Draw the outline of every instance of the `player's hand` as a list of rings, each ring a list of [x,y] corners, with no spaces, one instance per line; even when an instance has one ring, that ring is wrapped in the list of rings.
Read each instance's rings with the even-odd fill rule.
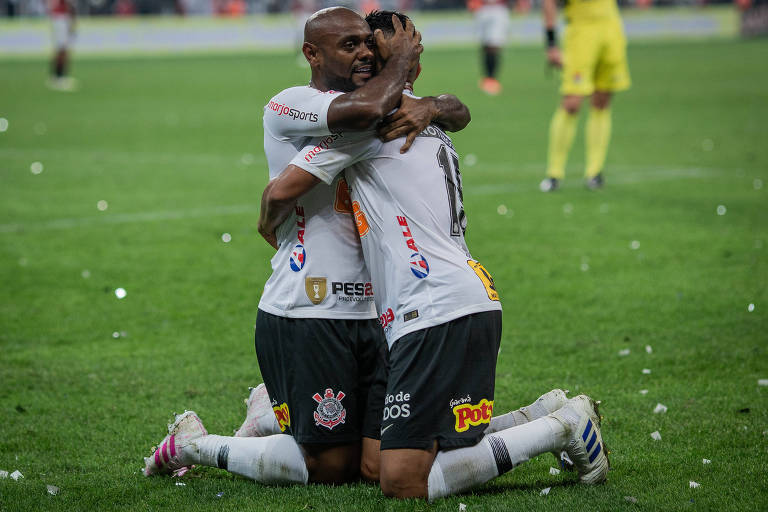
[[[557,68],[562,68],[562,58],[561,53],[559,47],[554,46],[547,49],[547,61],[550,66]]]
[[[437,114],[437,109],[432,98],[417,99],[403,94],[399,109],[389,116],[385,117],[378,130],[378,136],[384,143],[405,136],[406,140],[399,152],[404,153],[408,151],[415,139],[434,119]]]
[[[410,62],[409,69],[418,63],[419,56],[423,50],[421,43],[421,33],[417,31],[409,18],[404,29],[400,20],[396,15],[393,15],[393,24],[395,32],[391,37],[386,37],[379,28],[374,33],[374,38],[377,50],[378,58],[385,63],[394,55],[400,55],[408,57]]]
[[[260,229],[260,233],[265,240],[276,250],[280,249],[279,248],[277,241],[276,233],[274,232],[261,232],[261,230]]]

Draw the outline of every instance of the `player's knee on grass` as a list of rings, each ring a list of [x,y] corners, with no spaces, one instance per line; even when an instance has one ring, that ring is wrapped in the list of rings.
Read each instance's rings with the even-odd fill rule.
[[[380,475],[380,441],[372,438],[363,437],[362,442],[362,453],[360,463],[360,474],[362,479],[371,482],[378,482]]]
[[[307,467],[310,483],[331,484],[341,484],[355,481],[359,478],[360,470],[361,447],[359,443],[329,446],[328,445],[306,444],[301,445]]]
[[[611,92],[603,91],[597,91],[592,95],[591,102],[593,107],[599,109],[605,109],[609,107],[612,94]]]
[[[436,453],[436,447],[432,450],[400,449],[381,451],[380,482],[382,492],[386,497],[405,498],[428,498],[428,483],[429,475]]]
[[[572,95],[563,96],[561,104],[562,108],[567,112],[572,115],[576,114],[579,110],[581,105],[582,100],[582,96]]]

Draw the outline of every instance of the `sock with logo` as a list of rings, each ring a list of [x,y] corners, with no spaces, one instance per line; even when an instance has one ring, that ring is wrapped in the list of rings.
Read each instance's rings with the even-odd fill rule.
[[[565,175],[565,167],[567,159],[577,128],[578,114],[570,114],[560,106],[555,113],[550,123],[547,171],[547,177],[558,179],[563,179]]]
[[[529,423],[503,430],[494,434],[484,436],[482,440],[474,446],[438,452],[428,477],[428,497],[430,501],[461,492],[486,482],[510,470],[514,467],[542,453],[561,450],[565,445],[567,440],[565,427],[557,420],[546,415]]]
[[[308,480],[308,471],[300,448],[292,436],[281,434],[264,437],[233,437],[213,435],[205,435],[183,448],[184,464],[198,464],[222,469],[254,480],[260,483],[274,485],[306,484]]]
[[[585,174],[587,178],[591,178],[600,173],[603,167],[607,153],[611,135],[611,112],[609,108],[601,109],[591,107],[589,115],[586,124],[586,170]]]

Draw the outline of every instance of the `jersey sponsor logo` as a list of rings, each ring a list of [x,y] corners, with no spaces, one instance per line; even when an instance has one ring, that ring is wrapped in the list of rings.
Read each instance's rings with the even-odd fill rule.
[[[301,271],[303,269],[306,262],[306,250],[302,244],[297,244],[294,248],[289,259],[289,264],[292,271],[297,272]]]
[[[297,235],[298,242],[301,244],[304,244],[304,239],[306,227],[306,223],[304,209],[302,206],[298,205],[295,208],[296,217]]]
[[[351,199],[348,185],[345,179],[341,178],[337,183],[334,205],[335,212],[346,214],[352,214],[353,212]]]
[[[289,409],[286,403],[284,403],[278,406],[273,405],[273,410],[279,425],[281,432],[285,432],[286,428],[290,426],[290,416]]]
[[[336,396],[331,388],[327,388],[323,397],[318,393],[313,394],[313,398],[318,404],[315,412],[313,416],[316,422],[316,425],[325,427],[331,430],[338,425],[345,423],[346,414],[346,410],[340,401],[346,396],[344,392],[340,390]]]
[[[369,231],[369,225],[365,214],[360,207],[359,203],[355,200],[352,204],[352,208],[358,232],[361,238],[365,236]]]
[[[437,127],[433,125],[428,125],[417,137],[427,137],[436,138],[440,140],[445,144],[455,151],[455,149],[451,140],[442,130]]]
[[[468,430],[472,426],[478,426],[482,424],[489,424],[492,416],[493,406],[493,401],[482,399],[478,404],[464,403],[453,407],[453,413],[456,419],[455,428],[456,432],[463,432]]]
[[[305,277],[305,290],[308,297],[313,304],[318,305],[327,297],[327,281],[325,277]]]
[[[381,323],[382,328],[386,330],[391,327],[391,325],[395,318],[392,308],[388,308],[385,312],[380,315],[379,319],[380,325]]]
[[[357,302],[372,301],[373,297],[372,282],[332,282],[331,287],[331,293],[336,296],[339,302]]]
[[[411,397],[409,393],[405,393],[401,391],[395,394],[388,394],[385,398],[385,406],[383,410],[383,421],[392,420],[400,418],[406,418],[410,416],[410,406],[409,401]]]
[[[404,322],[407,322],[411,320],[415,319],[419,317],[419,313],[417,309],[412,311],[408,312],[403,315],[404,319]]]
[[[492,277],[488,272],[483,265],[476,261],[472,260],[467,260],[467,263],[474,271],[483,284],[485,288],[489,299],[493,301],[498,301],[500,300],[498,292],[496,289],[494,281]]]
[[[409,266],[414,276],[420,279],[427,277],[429,273],[429,265],[425,257],[420,254],[419,250],[416,244],[408,224],[406,217],[402,216],[397,216],[397,220],[402,230],[402,234],[405,239],[407,247],[415,252],[410,256]]]
[[[318,122],[319,117],[316,112],[306,111],[301,111],[285,104],[281,104],[272,100],[268,104],[266,108],[277,113],[278,116],[286,116],[290,117],[294,120],[307,120],[314,123]]]
[[[332,134],[322,139],[322,140],[315,146],[304,153],[304,158],[306,162],[310,162],[315,156],[324,150],[326,150],[330,147],[331,143],[341,137],[342,137],[342,134]]]

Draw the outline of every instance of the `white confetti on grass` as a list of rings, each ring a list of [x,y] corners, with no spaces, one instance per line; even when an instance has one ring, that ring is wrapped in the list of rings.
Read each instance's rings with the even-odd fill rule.
[[[640,247],[640,242],[637,240],[633,240],[632,242],[631,240],[629,247],[633,250],[638,250]]]
[[[762,179],[758,178],[757,178],[753,180],[753,186],[755,190],[759,190],[763,188],[763,183]]]
[[[34,161],[30,166],[30,172],[33,174],[38,175],[42,173],[44,169],[44,167],[42,163],[38,161]]]
[[[81,274],[82,278],[87,279],[91,277],[91,273],[89,270],[85,269],[81,272]]]
[[[711,460],[709,459],[703,458],[702,460],[702,464],[706,465],[711,464]]]
[[[755,310],[755,306],[754,303],[750,303],[747,308],[748,313],[749,312],[753,312]]]
[[[548,488],[545,488],[540,491],[540,495],[543,496],[544,496],[548,495],[551,489],[551,487],[546,487]]]
[[[250,165],[254,163],[255,162],[255,158],[254,154],[246,153],[241,156],[240,162],[244,165]]]
[[[1,470],[0,471],[0,479],[4,479],[8,478],[9,474],[7,471]]]
[[[657,441],[659,441],[662,439],[661,435],[659,431],[655,431],[650,434],[651,438]]]
[[[232,239],[232,237],[230,233],[223,233],[221,236],[221,240],[225,243],[229,243]]]
[[[642,395],[646,395],[648,394],[648,390],[646,389],[642,389],[641,391],[640,389],[640,394]]]
[[[10,476],[13,480],[17,481],[22,478],[24,478],[23,474],[20,471],[16,470],[14,472],[10,474]]]
[[[727,213],[727,209],[725,205],[718,205],[716,209],[716,212],[718,216],[723,216]]]
[[[646,368],[644,369],[642,369],[642,373],[648,375],[646,374],[651,374],[651,370]]]
[[[635,497],[631,496],[624,496],[624,500],[631,503],[637,503],[638,500]]]
[[[127,295],[127,293],[125,289],[123,288],[117,288],[114,293],[115,293],[115,295],[118,299],[122,299],[126,297]]]
[[[758,379],[758,385],[761,386],[768,386],[768,379]]]
[[[465,512],[467,509],[467,505],[463,503],[460,503],[459,506],[459,511],[461,512]]]
[[[627,348],[619,351],[618,354],[620,356],[628,356],[630,353],[631,352],[629,348]]]
[[[0,132],[5,132],[7,131],[9,127],[9,123],[7,119],[5,118],[0,118]]]
[[[508,213],[508,209],[505,204],[500,204],[497,208],[497,213],[500,215],[505,215]]]
[[[584,262],[582,264],[581,262],[580,268],[582,272],[587,272],[589,269],[590,268],[588,263]]]
[[[563,206],[563,213],[566,215],[570,215],[574,212],[574,208],[573,204],[569,203],[565,203]]]
[[[478,160],[477,156],[472,153],[468,153],[464,158],[464,165],[471,167],[477,164]]]
[[[646,353],[651,354],[653,351],[652,347],[650,345],[646,345],[645,348]]]
[[[60,488],[56,486],[52,485],[46,485],[47,490],[48,494],[52,495],[56,495],[59,494],[60,490]]]
[[[701,484],[694,481],[689,481],[689,487],[692,488],[696,488],[700,487]]]
[[[653,412],[657,414],[662,413],[666,413],[668,409],[668,407],[658,402]]]
[[[108,202],[105,200],[99,200],[97,203],[97,209],[100,211],[106,211],[108,208]]]
[[[549,471],[550,475],[558,475],[560,472],[560,470],[554,467],[550,467]]]
[[[186,486],[186,484],[182,482],[176,482],[175,485],[178,486]]]

